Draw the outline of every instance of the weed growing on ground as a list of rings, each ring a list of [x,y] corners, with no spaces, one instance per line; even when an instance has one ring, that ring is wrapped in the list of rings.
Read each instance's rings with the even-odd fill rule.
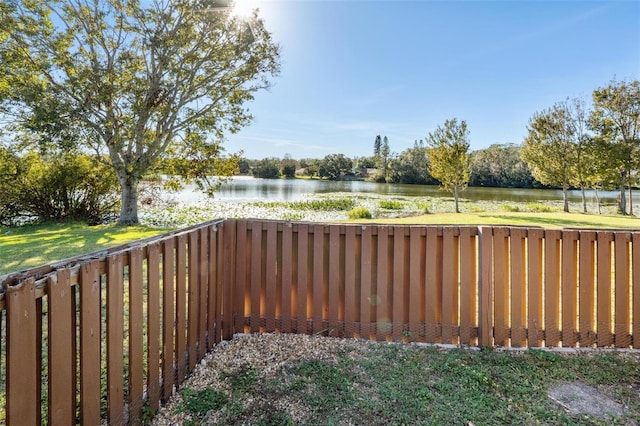
[[[362,206],[358,206],[348,211],[347,214],[348,218],[353,220],[354,219],[369,219],[373,218],[371,213],[366,207]]]

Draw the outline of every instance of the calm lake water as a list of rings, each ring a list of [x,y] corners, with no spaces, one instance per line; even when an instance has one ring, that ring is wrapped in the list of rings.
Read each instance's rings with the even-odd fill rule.
[[[382,195],[445,197],[451,197],[450,193],[439,190],[438,186],[424,185],[392,184],[383,184],[359,181],[335,181],[300,179],[259,179],[241,176],[235,177],[216,192],[215,199],[223,201],[294,201],[302,199],[309,194],[338,192],[371,193]],[[469,187],[462,193],[461,198],[473,200],[527,202],[562,200],[562,190],[534,189]],[[192,187],[187,187],[178,197],[184,201],[197,201],[204,196]],[[602,204],[614,204],[619,194],[614,191],[599,191]],[[573,202],[581,202],[580,190],[571,190],[568,199]],[[593,191],[587,191],[588,202],[595,203],[595,195]],[[634,201],[640,199],[639,191],[634,191]]]

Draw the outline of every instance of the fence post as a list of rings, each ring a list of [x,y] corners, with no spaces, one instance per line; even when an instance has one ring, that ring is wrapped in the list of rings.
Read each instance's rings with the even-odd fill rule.
[[[493,284],[492,280],[493,274],[492,231],[491,227],[482,226],[478,227],[479,249],[479,265],[480,269],[479,278],[479,295],[478,293],[479,305],[478,342],[480,346],[493,346],[493,311],[492,306],[493,293],[492,288]]]

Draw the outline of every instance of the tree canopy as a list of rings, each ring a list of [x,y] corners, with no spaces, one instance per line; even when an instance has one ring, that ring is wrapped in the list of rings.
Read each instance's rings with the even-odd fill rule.
[[[443,189],[450,192],[454,195],[455,207],[456,213],[459,213],[459,193],[466,188],[469,181],[470,172],[469,135],[466,122],[463,119],[459,124],[455,118],[450,120],[446,120],[443,126],[439,126],[427,136],[427,140],[429,147],[428,151],[432,176],[441,182]]]
[[[113,168],[121,188],[122,198],[119,222],[123,224],[137,224],[137,185],[141,178],[163,160],[172,157],[189,162],[189,177],[204,185],[207,176],[232,173],[237,167],[238,156],[231,156],[231,165],[221,161],[224,135],[238,130],[249,123],[252,117],[244,106],[258,90],[269,87],[269,78],[279,73],[279,49],[255,11],[249,22],[238,20],[212,0],[157,0],[150,2],[135,0],[54,0],[47,2],[7,0],[0,5],[0,96],[3,112],[13,114],[24,128],[44,136],[53,144],[78,144],[99,154],[105,153],[108,165]]]

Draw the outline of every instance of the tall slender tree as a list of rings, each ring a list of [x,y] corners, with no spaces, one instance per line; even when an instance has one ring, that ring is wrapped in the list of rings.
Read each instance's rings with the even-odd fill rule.
[[[444,190],[451,192],[454,196],[455,212],[459,214],[459,195],[468,185],[470,173],[469,134],[466,123],[463,119],[459,124],[455,118],[444,122],[444,126],[438,126],[433,132],[428,134],[427,141],[429,147],[428,151],[432,176],[440,181]]]

